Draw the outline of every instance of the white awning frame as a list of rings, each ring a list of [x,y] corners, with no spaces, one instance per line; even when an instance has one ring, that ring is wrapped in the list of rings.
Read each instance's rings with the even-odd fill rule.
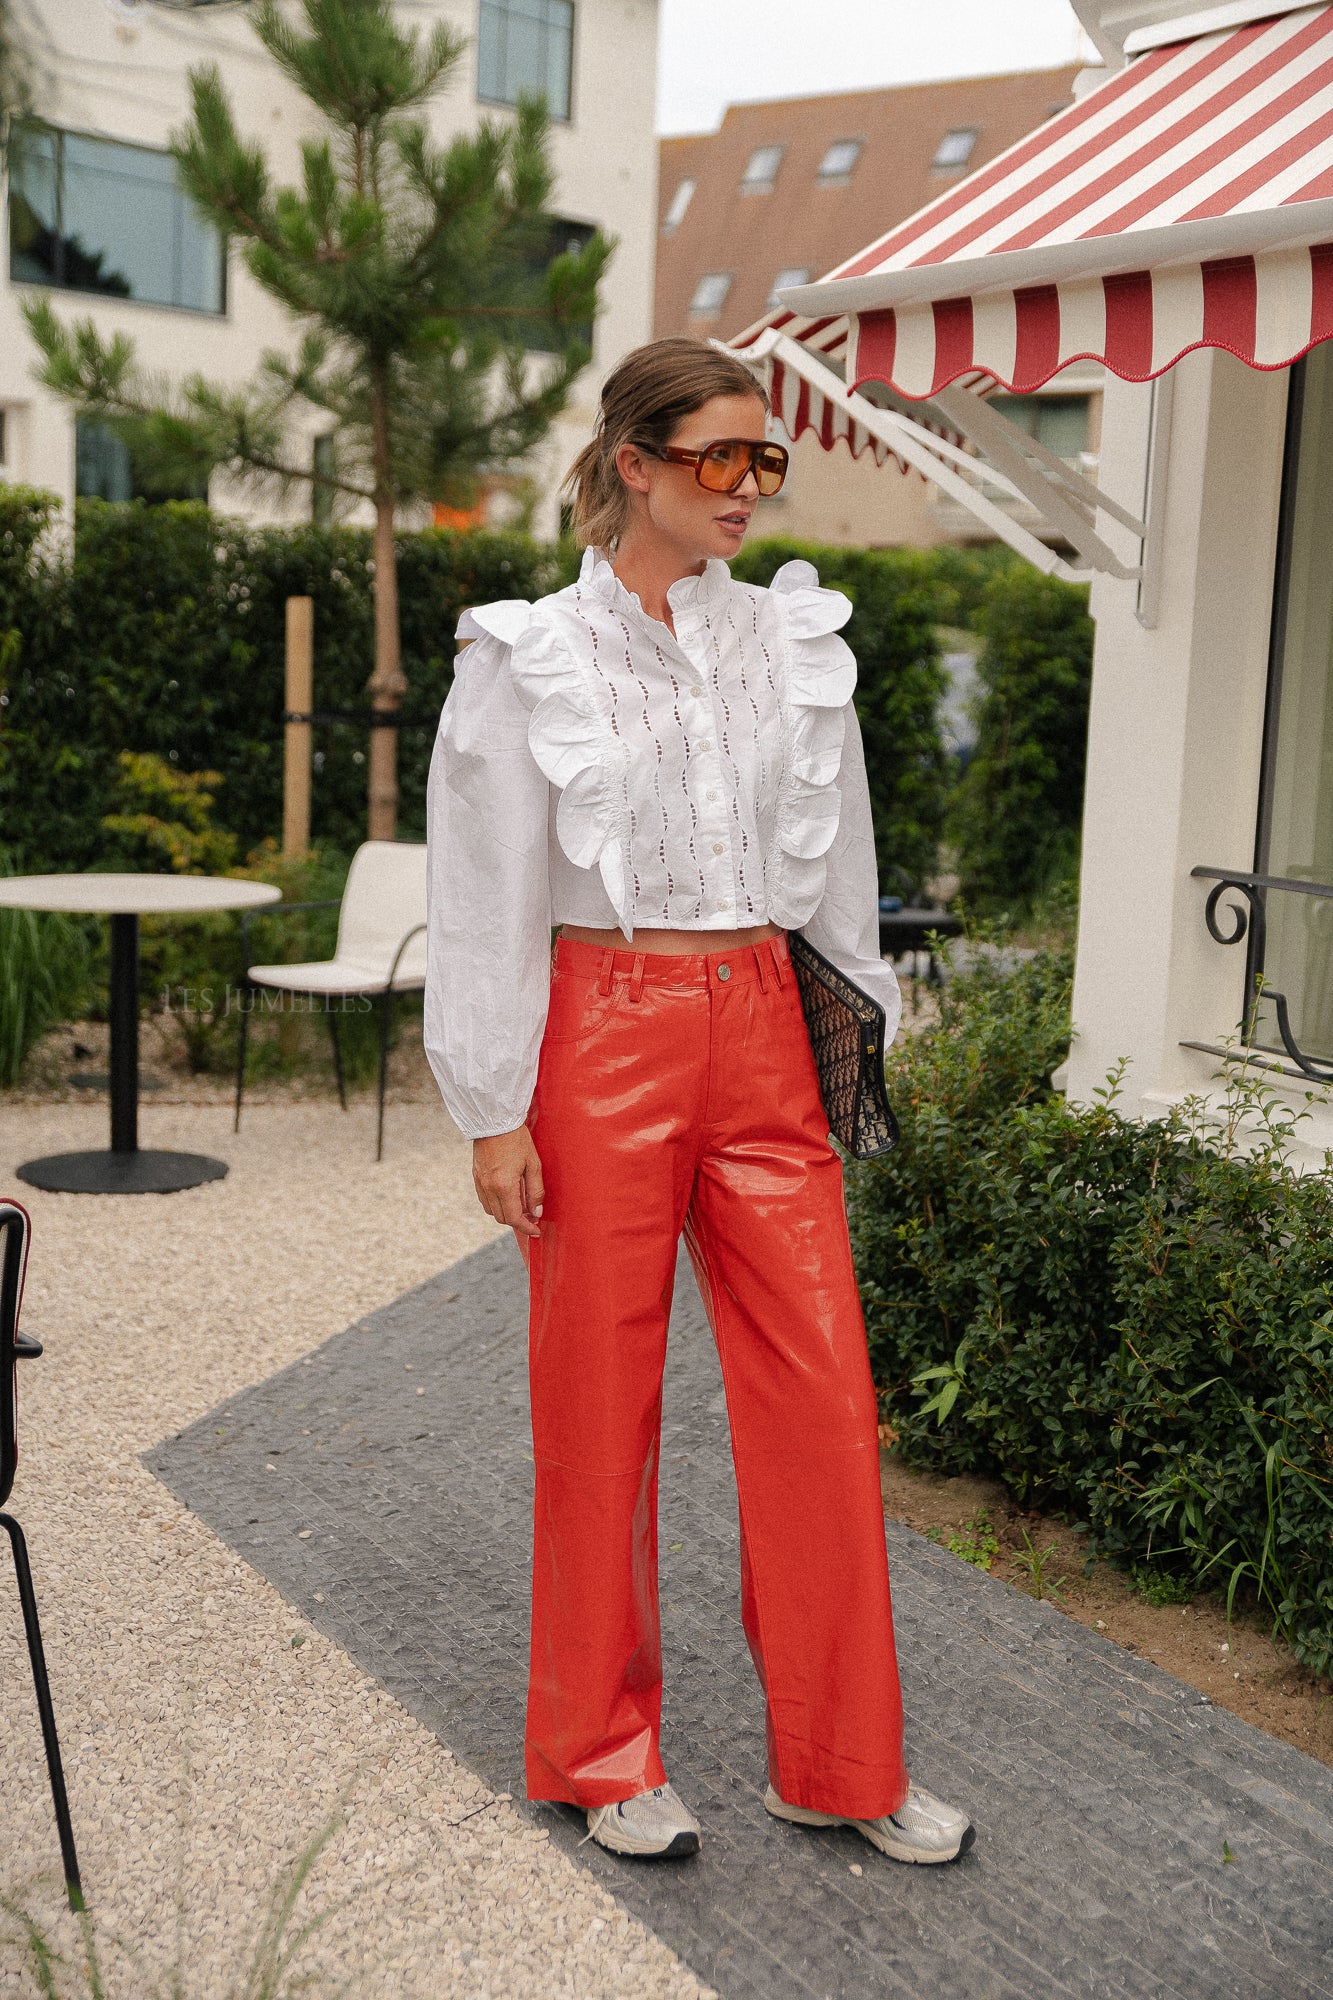
[[[1098,573],[1139,584],[1139,621],[1155,624],[1162,510],[1171,403],[1170,388],[1160,384],[1154,399],[1153,439],[1143,519],[1126,509],[972,391],[957,386],[938,392],[930,401],[963,436],[971,439],[985,456],[975,457],[895,410],[879,408],[851,389],[809,349],[771,328],[744,351],[723,349],[756,369],[773,357],[805,379],[811,386],[977,518],[986,529],[1043,573],[1079,583]],[[1071,564],[1013,518],[982,489],[989,485],[1033,506],[1050,529],[1075,549],[1082,562]],[[1140,561],[1127,564],[1092,525],[1098,511],[1134,535],[1140,546]]]

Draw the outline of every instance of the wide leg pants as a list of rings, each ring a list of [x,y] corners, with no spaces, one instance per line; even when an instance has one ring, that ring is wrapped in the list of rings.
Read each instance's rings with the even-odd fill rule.
[[[657,1491],[662,1379],[677,1246],[683,1230],[709,1312],[723,1373],[739,1497],[742,1622],[766,1697],[770,1779],[788,1803],[862,1818],[896,1810],[907,1790],[879,1472],[876,1406],[846,1225],[840,1161],[831,1147],[785,937],[737,952],[674,956],[608,950],[563,939],[555,947],[550,1008],[530,1123],[545,1174],[543,1232],[530,1248],[530,1365],[536,1489],[532,1626],[526,1757],[529,1796],[595,1807],[665,1782],[659,1747],[662,1675],[657,1583]]]

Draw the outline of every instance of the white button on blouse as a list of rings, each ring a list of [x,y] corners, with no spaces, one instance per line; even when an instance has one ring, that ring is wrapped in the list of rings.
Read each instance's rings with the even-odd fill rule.
[[[425,1023],[426,1050],[451,1115],[470,1138],[516,1129],[528,1117],[549,996],[549,930],[560,922],[595,928],[696,930],[745,929],[768,922],[803,930],[813,943],[885,1006],[892,1034],[901,1007],[892,968],[880,958],[874,843],[860,734],[852,704],[856,661],[838,634],[852,607],[803,561],[785,564],[768,590],[736,582],[719,560],[668,590],[675,632],[648,616],[599,552],[587,551],[577,583],[534,604],[510,600],[465,612],[457,632],[464,643],[436,742],[429,789],[429,955]]]

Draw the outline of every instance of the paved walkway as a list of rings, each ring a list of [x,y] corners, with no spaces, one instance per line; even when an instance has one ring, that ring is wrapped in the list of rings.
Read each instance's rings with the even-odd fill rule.
[[[663,1448],[663,1620],[668,1669],[664,1749],[669,1771],[705,1825],[700,1862],[666,1869],[622,1864],[585,1844],[579,1816],[553,1807],[524,1809],[725,1999],[1037,2000],[1070,1994],[1108,2000],[1296,2000],[1333,1994],[1333,1772],[1208,1705],[1195,1691],[898,1526],[889,1531],[913,1770],[976,1815],[979,1845],[957,1868],[919,1872],[883,1863],[851,1833],[804,1835],[765,1816],[762,1705],[738,1626],[735,1505],[720,1377],[692,1282],[683,1279],[673,1325]],[[521,1272],[509,1243],[498,1241],[330,1340],[313,1356],[239,1395],[145,1458],[160,1479],[493,1787],[520,1795],[530,1493]]]

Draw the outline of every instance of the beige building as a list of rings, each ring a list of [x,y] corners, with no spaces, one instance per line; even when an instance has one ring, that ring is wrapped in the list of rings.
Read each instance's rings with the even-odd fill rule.
[[[1070,102],[1076,69],[1053,70],[733,106],[716,133],[667,139],[661,143],[655,331],[731,338],[764,315],[780,289],[813,279],[1004,151]],[[764,508],[769,531],[834,542],[879,546],[987,539],[990,531],[973,514],[914,473],[888,478],[867,455],[854,460],[844,446],[826,454],[808,438],[797,444],[785,493]],[[1099,445],[1101,369],[1072,369],[1033,397],[1001,399],[1006,413],[1071,461],[1092,465]],[[1050,533],[1032,510],[1006,500],[1008,510],[1041,535]]]
[[[68,504],[79,490],[124,498],[131,488],[128,463],[113,438],[74,421],[68,407],[31,379],[35,349],[21,317],[21,302],[46,285],[62,317],[90,317],[104,335],[125,332],[145,366],[174,375],[193,370],[228,383],[247,379],[266,348],[292,346],[292,323],[194,214],[176,187],[166,143],[187,117],[189,67],[217,63],[245,135],[261,143],[277,180],[295,181],[309,110],[257,42],[242,7],[157,7],[148,0],[31,0],[42,131],[18,153],[6,194],[7,243],[0,278],[0,477],[52,489]],[[591,426],[601,374],[624,352],[650,335],[657,161],[653,129],[657,0],[509,0],[426,0],[407,16],[422,32],[441,19],[469,38],[464,61],[428,112],[437,138],[445,140],[487,116],[505,117],[520,91],[543,88],[552,106],[558,215],[576,234],[596,225],[618,239],[595,336],[595,363],[531,467],[540,493],[536,527],[555,533],[558,480]],[[308,498],[280,503],[230,491],[216,477],[209,498],[233,512],[261,520],[309,511]],[[314,451],[318,423],[313,414],[301,450]],[[493,510],[502,516],[507,496],[497,490]]]

